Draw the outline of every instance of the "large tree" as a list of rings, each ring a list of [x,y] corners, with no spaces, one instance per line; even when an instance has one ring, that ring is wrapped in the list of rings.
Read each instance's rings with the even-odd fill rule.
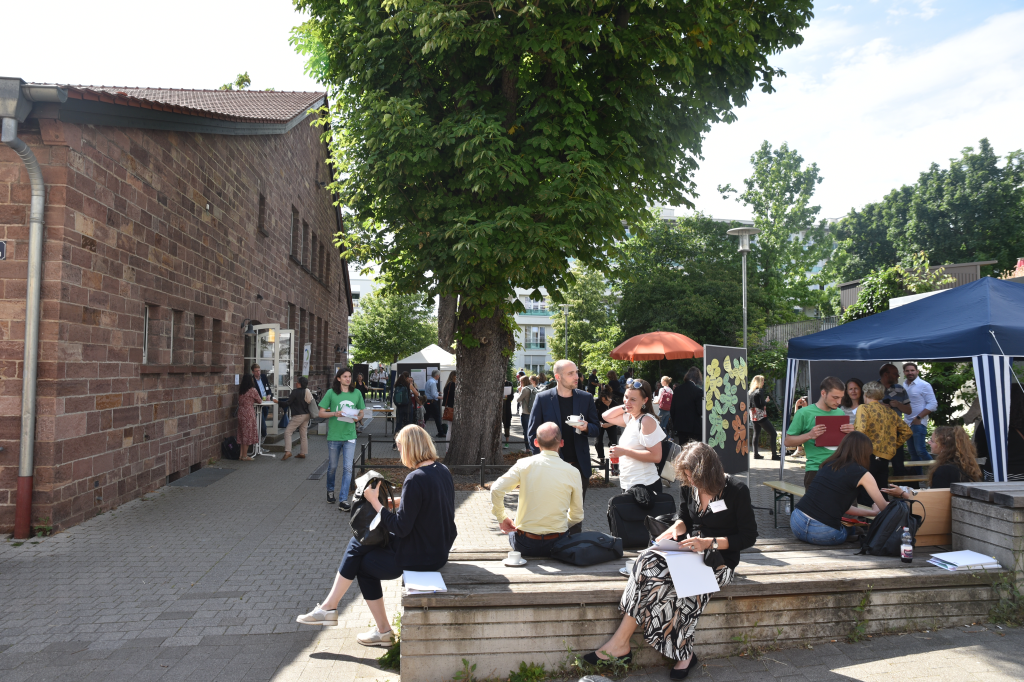
[[[827,222],[819,218],[820,206],[810,205],[816,186],[822,182],[817,164],[804,165],[803,157],[785,143],[775,150],[767,140],[750,158],[753,169],[752,175],[744,180],[744,190],[740,192],[728,185],[718,187],[724,199],[735,193],[737,201],[751,208],[754,216],[754,226],[761,230],[752,244],[750,277],[752,288],[760,290],[766,298],[766,314],[768,324],[787,322],[803,316],[794,309],[817,306],[820,296],[814,293],[814,270],[831,249],[832,241],[826,230]]]
[[[389,364],[418,351],[436,341],[437,321],[432,317],[431,308],[423,301],[423,296],[394,294],[378,289],[361,298],[359,310],[350,320],[353,359],[357,362],[383,362]]]
[[[731,120],[753,86],[770,92],[780,71],[769,64],[769,56],[803,41],[799,33],[811,19],[811,0],[667,0],[659,4],[600,0],[533,2],[517,0],[471,3],[431,0],[296,0],[296,6],[312,18],[293,32],[295,46],[308,57],[309,72],[329,90],[331,145],[339,181],[331,187],[354,216],[340,241],[346,254],[380,264],[383,281],[401,291],[441,296],[445,319],[454,319],[455,331],[441,330],[441,341],[454,337],[461,381],[457,383],[454,436],[447,460],[456,463],[498,458],[498,417],[505,364],[514,344],[514,289],[545,287],[559,299],[571,259],[595,265],[624,233],[623,224],[636,224],[648,204],[688,205],[703,137],[713,122]]]
[[[611,324],[614,318],[614,301],[607,281],[602,272],[584,265],[578,261],[571,266],[565,290],[562,295],[563,301],[568,304],[568,357],[578,365],[588,367],[582,362],[586,354],[582,344],[600,341],[600,332]],[[549,344],[553,357],[561,358],[565,352],[566,344],[565,335],[566,319],[562,306],[549,299],[549,305],[552,311]]]

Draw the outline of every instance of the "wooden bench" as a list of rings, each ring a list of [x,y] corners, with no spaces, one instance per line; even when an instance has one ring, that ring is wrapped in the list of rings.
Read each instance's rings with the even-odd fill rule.
[[[925,563],[931,551],[919,544],[912,564],[903,564],[895,557],[854,556],[850,545],[818,547],[790,539],[768,539],[743,552],[734,582],[715,594],[697,625],[696,643],[701,657],[734,655],[748,646],[792,646],[844,638],[861,622],[864,635],[896,629],[942,627],[985,619],[996,598],[990,585],[999,575],[979,572],[949,572]],[[556,670],[570,658],[587,653],[606,641],[622,619],[617,607],[627,579],[618,573],[624,560],[583,568],[543,559],[530,559],[526,566],[513,568],[503,566],[504,550],[470,550],[454,553],[443,571],[448,593],[403,595],[401,666],[402,682],[431,682],[451,678],[462,666],[463,658],[476,667],[477,678],[504,678],[522,662],[546,665],[548,671]],[[633,637],[634,660],[641,665],[668,663],[637,635]],[[867,608],[856,610],[866,595]]]
[[[905,476],[891,477],[888,479],[890,483],[901,483],[920,482],[924,482],[928,480],[928,475],[917,475],[915,476]]]
[[[773,490],[774,496],[773,505],[774,527],[778,529],[778,503],[783,500],[788,500],[791,510],[795,508],[795,496],[802,497],[805,493],[805,489],[803,486],[783,481],[767,481],[762,484]]]

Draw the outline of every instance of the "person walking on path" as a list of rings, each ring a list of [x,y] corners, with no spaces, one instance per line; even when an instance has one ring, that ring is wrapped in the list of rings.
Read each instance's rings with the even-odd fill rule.
[[[761,431],[766,431],[769,435],[771,454],[772,460],[779,460],[781,456],[777,455],[777,431],[767,415],[767,405],[770,399],[764,388],[765,379],[763,375],[757,375],[751,378],[749,399],[751,407],[751,418],[754,424],[754,437],[753,442],[755,459],[764,459],[759,453],[759,442]]]
[[[426,382],[424,395],[425,399],[425,411],[426,419],[434,421],[436,428],[436,433],[438,438],[443,438],[445,428],[442,422],[442,415],[441,411],[439,385],[440,373],[438,370],[434,370]]]
[[[455,394],[456,384],[456,371],[451,371],[446,382],[444,387],[441,401],[442,407],[442,417],[445,424],[445,430],[444,439],[449,442],[451,438],[451,426],[454,419]]]
[[[671,431],[671,417],[670,410],[674,392],[671,386],[672,377],[664,376],[660,380],[661,386],[654,400],[658,405],[660,411],[659,420],[659,424],[663,432],[667,434]]]
[[[825,433],[826,429],[825,425],[816,425],[816,416],[847,416],[840,406],[845,390],[845,385],[840,379],[830,376],[824,378],[820,385],[820,398],[816,403],[798,410],[794,415],[783,444],[787,447],[795,447],[803,445],[806,458],[804,481],[804,487],[808,489],[822,463],[833,454],[834,448],[816,446],[815,439]],[[854,432],[854,424],[846,423],[839,428],[843,433]]]
[[[681,501],[676,522],[656,539],[678,542],[679,550],[703,554],[705,565],[712,567],[718,586],[725,586],[732,581],[741,551],[754,545],[757,537],[757,527],[748,487],[725,474],[717,453],[707,445],[698,442],[687,444],[674,463],[677,478],[684,484],[680,489]],[[592,665],[606,665],[612,656],[628,664],[632,659],[630,640],[632,635],[639,627],[645,641],[657,651],[676,662],[670,673],[670,680],[682,680],[700,664],[693,651],[695,626],[713,594],[705,594],[679,598],[665,557],[657,552],[645,551],[637,557],[619,604],[623,617],[616,631],[606,643],[584,656],[583,660]]]
[[[910,400],[910,411],[904,418],[906,422],[911,428],[913,435],[908,445],[912,461],[927,461],[933,458],[926,448],[928,415],[935,411],[938,407],[933,388],[928,382],[920,378],[917,365],[912,362],[908,362],[903,365],[905,379],[904,387]]]
[[[670,411],[677,442],[681,445],[691,442],[701,442],[703,437],[704,401],[703,379],[700,370],[696,367],[690,367],[684,376],[683,382],[674,393]]]
[[[262,402],[262,398],[254,385],[254,381],[252,375],[244,375],[241,379],[239,387],[239,395],[237,411],[237,423],[236,439],[240,446],[241,452],[239,459],[243,461],[253,461],[248,455],[249,447],[259,442],[260,437],[259,426],[256,415],[256,406]]]
[[[559,360],[553,365],[557,387],[538,393],[528,423],[528,436],[534,454],[540,451],[535,443],[538,427],[547,422],[554,422],[560,425],[563,444],[559,452],[560,457],[580,471],[584,500],[586,495],[591,471],[591,463],[589,437],[596,437],[600,431],[599,420],[592,397],[586,392],[577,390],[577,367],[571,360]],[[583,422],[571,427],[566,421],[573,416],[583,415]],[[570,534],[582,532],[582,523],[570,527]]]
[[[558,451],[562,445],[561,430],[558,424],[548,422],[538,427],[535,445],[541,450],[539,454],[518,460],[511,469],[496,480],[491,487],[492,512],[499,523],[501,531],[507,534],[511,548],[527,556],[550,556],[551,545],[567,535],[570,527],[582,523],[584,516],[580,471],[559,458]],[[517,487],[520,492],[515,520],[509,518],[504,506],[504,495]]]
[[[524,439],[524,444],[528,449],[530,445],[527,438],[528,424],[529,416],[533,406],[536,395],[536,393],[527,375],[520,376],[520,389],[517,396],[517,400],[520,410],[520,418]]]
[[[294,389],[290,393],[288,406],[291,414],[288,426],[285,431],[284,437],[285,453],[281,461],[286,460],[292,456],[292,437],[297,429],[300,436],[300,454],[296,455],[297,458],[305,458],[308,453],[308,445],[307,432],[311,418],[309,413],[308,406],[314,399],[308,388],[308,377],[302,376],[297,379]]]
[[[347,499],[352,478],[355,446],[357,437],[355,422],[362,418],[365,404],[361,393],[352,388],[352,371],[346,367],[340,367],[330,388],[319,403],[321,418],[328,419],[327,443],[328,447],[328,467],[326,481],[328,503],[334,504],[337,495],[339,509],[346,512],[350,510],[350,505]],[[341,459],[342,470],[341,485],[335,488],[336,474]],[[348,417],[343,411],[358,412]]]
[[[910,400],[906,390],[898,381],[899,377],[899,370],[891,363],[883,364],[879,371],[880,382],[884,388],[884,395],[881,402],[889,407],[902,419],[905,415],[909,415],[911,410]],[[902,443],[897,449],[892,459],[892,472],[894,476],[901,477],[907,475],[905,464],[905,449]]]
[[[394,406],[394,429],[395,439],[397,442],[397,434],[407,425],[415,422],[415,409],[413,381],[408,372],[402,372],[396,379],[392,399]],[[393,449],[397,449],[397,445],[393,445]]]
[[[439,462],[433,442],[426,431],[416,425],[409,425],[399,433],[397,442],[403,465],[412,470],[404,480],[401,497],[394,500],[397,509],[390,508],[380,496],[380,485],[364,490],[364,497],[378,514],[381,523],[389,532],[388,546],[365,546],[353,537],[349,542],[327,598],[310,612],[297,617],[297,623],[315,625],[338,625],[337,606],[353,582],[358,581],[360,591],[375,622],[375,627],[355,638],[363,646],[390,646],[393,636],[384,603],[381,581],[399,579],[405,571],[438,571],[448,562],[450,550],[458,534],[454,519],[455,515],[454,483],[450,471]]]

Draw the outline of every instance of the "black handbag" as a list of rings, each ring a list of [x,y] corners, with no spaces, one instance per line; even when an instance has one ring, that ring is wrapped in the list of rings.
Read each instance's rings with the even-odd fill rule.
[[[380,492],[382,506],[392,509],[394,500],[393,488],[387,480],[379,477],[374,477],[369,479],[364,487],[355,492],[351,508],[350,524],[355,538],[361,545],[386,547],[389,543],[390,534],[382,522],[371,529],[371,525],[378,513],[364,496],[365,488],[374,488],[379,481],[381,485]]]
[[[554,543],[551,548],[551,557],[569,564],[579,566],[589,566],[599,563],[621,559],[623,552],[622,540],[599,532],[582,532],[574,535],[567,535]]]

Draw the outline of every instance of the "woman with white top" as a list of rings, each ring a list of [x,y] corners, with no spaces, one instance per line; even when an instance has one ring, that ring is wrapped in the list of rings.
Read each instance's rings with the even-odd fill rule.
[[[667,435],[669,428],[671,415],[670,410],[673,391],[670,385],[672,380],[668,375],[661,378],[661,387],[654,399],[658,404],[660,412],[660,427]]]
[[[617,444],[610,447],[610,458],[619,459],[619,480],[621,488],[626,491],[637,485],[645,486],[653,494],[660,494],[662,490],[661,478],[657,468],[662,458],[662,441],[666,436],[654,414],[651,402],[653,393],[647,381],[640,379],[630,379],[627,383],[622,405],[614,406],[603,413],[601,420],[623,428]]]

